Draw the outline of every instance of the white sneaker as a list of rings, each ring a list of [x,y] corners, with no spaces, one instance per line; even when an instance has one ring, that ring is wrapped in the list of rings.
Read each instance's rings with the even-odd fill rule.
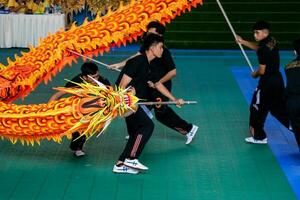
[[[148,170],[148,167],[147,167],[139,162],[138,159],[132,159],[134,160],[129,159],[125,159],[124,165],[125,165],[132,168],[137,169],[144,170]]]
[[[185,136],[187,137],[186,144],[188,144],[192,142],[193,138],[196,134],[199,127],[195,125],[193,125],[191,131]]]
[[[134,169],[130,167],[123,165],[119,166],[115,165],[114,166],[112,171],[115,173],[124,173],[133,174],[137,174],[140,172],[136,169]]]
[[[252,137],[247,137],[246,139],[245,137],[245,141],[248,143],[259,144],[267,144],[267,138],[266,138],[262,140],[257,140]]]
[[[80,157],[85,155],[85,153],[81,150],[76,150],[74,153],[75,156]]]

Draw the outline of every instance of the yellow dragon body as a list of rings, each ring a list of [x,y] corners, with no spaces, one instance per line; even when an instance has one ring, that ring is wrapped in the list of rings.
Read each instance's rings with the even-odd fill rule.
[[[45,138],[52,139],[58,142],[63,135],[69,136],[72,131],[79,130],[90,136],[96,130],[98,131],[105,127],[105,122],[115,117],[117,112],[120,116],[125,112],[124,108],[128,109],[132,109],[132,105],[126,106],[122,105],[122,112],[117,110],[120,105],[120,101],[115,99],[121,99],[120,94],[125,95],[119,90],[106,90],[102,88],[99,94],[93,90],[85,84],[81,87],[80,92],[83,96],[71,89],[61,89],[73,94],[74,96],[45,104],[19,106],[12,104],[7,104],[20,97],[23,98],[36,88],[37,85],[43,81],[46,83],[59,71],[67,64],[71,65],[79,57],[71,52],[87,56],[97,56],[109,51],[111,47],[120,46],[137,39],[146,29],[147,24],[152,21],[158,21],[164,24],[168,23],[177,16],[186,11],[202,3],[202,0],[141,0],[133,1],[124,7],[121,3],[118,9],[113,12],[109,10],[105,16],[101,17],[99,15],[91,22],[86,21],[80,26],[73,25],[70,29],[66,31],[62,30],[43,39],[39,43],[37,47],[30,47],[29,52],[23,53],[20,57],[16,55],[14,61],[7,59],[8,64],[5,66],[0,63],[0,136],[8,138],[14,143],[18,140],[31,144]],[[83,109],[84,102],[95,101],[99,103],[99,98],[103,101],[105,106],[94,108],[98,111],[91,109]],[[105,91],[106,96],[100,95],[101,91]],[[130,94],[129,99],[137,99]],[[82,123],[87,120],[91,122]],[[84,92],[85,89],[90,92]],[[111,112],[106,115],[105,112]],[[112,117],[107,118],[108,115]]]

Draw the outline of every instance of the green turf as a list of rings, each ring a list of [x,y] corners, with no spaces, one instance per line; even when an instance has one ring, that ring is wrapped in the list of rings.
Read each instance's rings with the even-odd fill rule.
[[[198,104],[194,106],[186,106],[182,109],[174,108],[183,118],[200,126],[199,133],[191,145],[184,145],[185,138],[179,134],[155,122],[155,130],[140,159],[145,164],[150,168],[148,172],[140,175],[119,175],[111,173],[112,167],[124,147],[125,141],[125,124],[122,119],[118,119],[113,122],[106,133],[98,138],[92,138],[86,145],[86,156],[78,159],[72,155],[68,148],[69,142],[65,138],[62,144],[57,144],[53,142],[43,141],[40,146],[28,147],[18,143],[14,145],[5,140],[0,142],[0,199],[78,199],[133,200],[140,199],[147,200],[157,199],[161,200],[210,199],[296,199],[283,173],[268,146],[245,145],[244,138],[247,134],[248,114],[248,106],[230,70],[231,66],[242,66],[246,65],[239,52],[235,53],[213,52],[181,52],[174,53],[175,61],[178,67],[178,74],[174,82],[174,95],[190,100],[198,100]],[[64,78],[71,78],[78,73],[81,62],[71,68],[67,67],[60,73],[47,85],[42,84],[29,96],[25,99],[24,103],[45,103],[52,94],[51,87],[64,85]],[[126,56],[134,52],[120,52],[115,51],[109,56],[105,56],[100,60],[110,64],[122,58],[113,56],[120,54]],[[118,72],[112,72],[100,69],[113,83]],[[5,61],[4,57],[19,50],[2,50],[1,62]],[[251,60],[255,60],[254,54],[251,54]],[[226,58],[229,54],[237,57]],[[283,59],[284,64],[288,59]]]

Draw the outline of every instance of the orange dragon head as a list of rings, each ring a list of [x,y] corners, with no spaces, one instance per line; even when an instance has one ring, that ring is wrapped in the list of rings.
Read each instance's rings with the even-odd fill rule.
[[[80,97],[80,103],[76,106],[75,110],[83,116],[81,120],[71,128],[68,132],[72,132],[77,127],[85,123],[89,123],[83,132],[83,134],[90,136],[92,136],[94,132],[100,131],[101,134],[109,124],[110,124],[111,120],[118,116],[122,116],[128,112],[136,111],[137,107],[136,104],[139,100],[132,92],[130,88],[124,89],[119,88],[115,88],[115,90],[110,86],[106,86],[95,80],[94,81],[98,84],[94,85],[89,83],[85,81],[82,83],[73,83],[79,86],[78,88],[56,88],[57,90],[62,91]]]

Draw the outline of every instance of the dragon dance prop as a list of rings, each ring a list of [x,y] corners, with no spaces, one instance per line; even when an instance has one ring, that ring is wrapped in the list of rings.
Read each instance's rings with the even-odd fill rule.
[[[6,102],[10,102],[20,97],[24,97],[30,93],[37,85],[43,81],[46,83],[59,71],[67,64],[72,64],[79,56],[72,54],[69,50],[73,51],[86,56],[97,56],[109,51],[111,47],[126,45],[127,42],[131,42],[141,36],[146,29],[147,24],[152,21],[157,20],[164,24],[168,23],[177,16],[186,10],[190,10],[192,6],[196,7],[203,0],[143,0],[141,1],[133,1],[125,6],[121,4],[115,12],[108,11],[106,15],[102,17],[98,16],[91,22],[85,21],[82,25],[78,27],[74,25],[67,31],[62,30],[41,40],[36,48],[30,47],[30,51],[25,53],[21,52],[22,56],[16,56],[14,61],[7,59],[8,64],[5,66],[0,64],[0,101]]]
[[[78,84],[81,88],[58,88],[56,89],[72,95],[71,97],[49,102],[48,104],[28,105],[24,105],[6,104],[0,101],[0,134],[2,138],[8,138],[12,143],[16,143],[19,139],[22,144],[26,143],[33,145],[36,141],[39,145],[41,139],[55,140],[53,141],[60,143],[62,137],[66,135],[69,139],[74,131],[79,131],[82,135],[86,135],[88,138],[97,132],[101,134],[114,118],[118,116],[122,116],[128,111],[136,111],[136,104],[139,99],[132,94],[129,90],[125,90],[119,89],[113,90],[112,87],[107,87],[103,85],[95,86],[85,82],[81,84]]]
[[[105,52],[109,52],[110,48],[117,46],[126,45],[127,42],[131,42],[141,36],[145,30],[148,23],[156,20],[164,24],[168,23],[177,16],[186,11],[202,3],[202,0],[142,0],[140,1],[133,1],[124,7],[121,3],[118,9],[114,12],[109,11],[105,16],[101,17],[99,15],[91,22],[86,21],[80,26],[73,25],[68,31],[61,30],[56,33],[51,35],[40,41],[37,47],[30,47],[29,52],[21,52],[22,56],[15,56],[14,61],[7,59],[8,64],[5,66],[0,63],[0,136],[3,138],[8,138],[13,144],[19,140],[23,143],[30,144],[39,143],[41,139],[53,140],[60,143],[62,136],[70,137],[72,132],[77,131],[90,137],[96,132],[104,130],[112,120],[118,115],[122,116],[128,110],[134,110],[138,99],[126,90],[122,90],[118,89],[114,90],[112,88],[106,89],[102,86],[90,86],[86,83],[82,84],[79,89],[65,88],[58,89],[74,95],[73,96],[45,104],[33,105],[21,105],[7,104],[20,97],[24,97],[36,88],[37,85],[43,81],[46,83],[59,71],[68,64],[70,65],[77,60],[80,54],[89,57],[101,55]]]

